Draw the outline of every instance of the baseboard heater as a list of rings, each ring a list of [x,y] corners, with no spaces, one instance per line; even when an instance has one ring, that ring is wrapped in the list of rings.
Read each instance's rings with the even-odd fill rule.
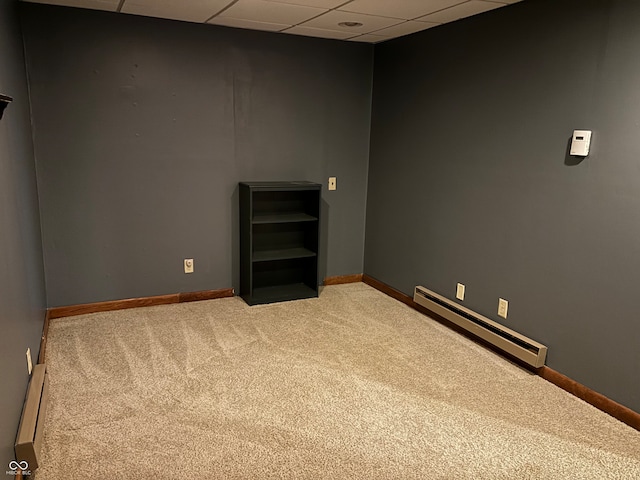
[[[14,448],[17,462],[27,462],[29,471],[37,469],[40,464],[40,453],[42,442],[48,395],[48,377],[45,364],[39,364],[34,367],[28,388]]]
[[[421,286],[415,286],[414,301],[420,305],[461,327],[507,353],[534,367],[542,367],[545,363],[547,347],[468,309],[453,302]]]

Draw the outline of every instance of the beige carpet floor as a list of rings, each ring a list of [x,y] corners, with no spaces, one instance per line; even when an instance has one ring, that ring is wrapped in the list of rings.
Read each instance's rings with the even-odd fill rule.
[[[492,479],[640,479],[640,433],[585,403],[368,286],[360,283],[326,287],[317,299],[251,307],[236,298],[118,311],[52,320],[46,357],[50,379],[50,406],[46,422],[42,466],[36,473],[37,480],[91,479]]]

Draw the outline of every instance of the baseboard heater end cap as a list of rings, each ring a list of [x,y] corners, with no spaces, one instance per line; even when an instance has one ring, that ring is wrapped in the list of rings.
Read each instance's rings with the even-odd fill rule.
[[[49,386],[48,377],[45,364],[37,364],[34,367],[27,391],[14,448],[16,460],[20,462],[25,461],[28,463],[28,469],[32,471],[36,470],[40,465],[40,452],[42,444],[48,397]]]

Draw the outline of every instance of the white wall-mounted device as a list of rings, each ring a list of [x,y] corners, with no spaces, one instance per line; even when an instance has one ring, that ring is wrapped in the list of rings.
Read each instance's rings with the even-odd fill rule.
[[[574,130],[572,138],[570,151],[570,155],[575,156],[588,156],[592,132],[587,130]]]

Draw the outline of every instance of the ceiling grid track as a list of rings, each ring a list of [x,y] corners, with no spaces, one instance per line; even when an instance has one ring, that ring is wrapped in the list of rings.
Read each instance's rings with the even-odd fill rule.
[[[445,24],[529,0],[393,0],[306,0],[119,0],[21,0],[25,2],[50,4],[71,7],[104,10],[113,12],[235,28],[276,32],[292,35],[371,43],[377,43],[419,32]]]

